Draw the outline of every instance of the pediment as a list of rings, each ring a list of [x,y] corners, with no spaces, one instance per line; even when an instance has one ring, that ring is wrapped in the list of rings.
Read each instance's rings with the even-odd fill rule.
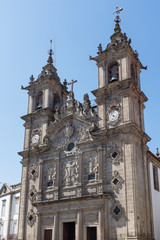
[[[61,148],[62,149],[66,149],[67,145],[68,144],[72,142],[75,144],[78,144],[93,140],[92,139],[90,132],[91,127],[92,129],[93,123],[83,119],[79,119],[79,118],[73,115],[69,115],[71,116],[68,116],[59,121],[52,126],[50,126],[50,129],[46,137],[48,137],[51,145],[51,148],[54,150]]]
[[[1,186],[0,195],[1,195],[9,193],[12,191],[11,187],[7,184],[3,184],[2,188]]]

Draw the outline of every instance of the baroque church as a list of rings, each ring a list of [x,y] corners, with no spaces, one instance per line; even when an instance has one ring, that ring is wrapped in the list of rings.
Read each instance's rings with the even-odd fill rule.
[[[95,98],[96,106],[91,106],[88,94],[84,94],[83,103],[75,99],[73,89],[74,80],[69,83],[65,80],[62,85],[57,70],[53,64],[52,49],[50,49],[48,61],[36,80],[31,76],[28,87],[21,87],[29,93],[28,114],[22,117],[25,122],[25,132],[24,149],[19,153],[22,157],[22,180],[20,206],[18,234],[18,240],[121,240],[130,239],[135,240],[146,239],[150,240],[154,239],[151,193],[149,181],[148,158],[148,148],[146,144],[151,139],[144,131],[144,104],[147,99],[140,86],[140,73],[142,69],[146,69],[139,60],[137,51],[132,50],[131,39],[127,38],[126,34],[121,32],[118,8],[114,32],[109,43],[103,51],[101,43],[98,48],[97,56],[89,58],[97,63],[98,71],[98,89],[91,91]],[[71,91],[66,87],[71,84]]]

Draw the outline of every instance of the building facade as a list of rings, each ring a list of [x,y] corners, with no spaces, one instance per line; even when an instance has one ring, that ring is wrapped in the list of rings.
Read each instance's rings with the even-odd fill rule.
[[[150,139],[144,129],[144,102],[148,101],[140,86],[140,73],[142,69],[146,69],[139,60],[137,51],[133,50],[130,44],[131,40],[127,38],[126,34],[121,32],[118,18],[117,17],[115,28],[110,42],[104,51],[100,43],[98,50],[98,55],[89,59],[96,61],[98,68],[98,89],[91,91],[96,99],[96,107],[91,106],[88,94],[85,94],[83,104],[76,100],[73,91],[73,80],[71,84],[71,92],[67,91],[67,82],[61,83],[52,59],[52,48],[50,51],[47,65],[44,66],[36,81],[31,75],[29,86],[21,88],[29,92],[28,114],[22,117],[25,122],[25,139],[23,151],[19,153],[22,157],[22,180],[18,240],[101,240],[130,239],[135,240],[146,239],[150,240],[154,239],[154,234],[152,204],[148,158],[148,148],[146,144]]]
[[[160,239],[160,162],[159,153],[157,149],[157,156],[156,156],[148,150],[148,159],[150,167],[150,178],[152,197],[153,215],[154,227],[155,239],[158,240]]]
[[[13,239],[17,239],[18,223],[19,210],[20,194],[20,189],[21,185],[19,184],[13,185],[3,184],[3,185],[0,191],[0,240],[6,240]]]

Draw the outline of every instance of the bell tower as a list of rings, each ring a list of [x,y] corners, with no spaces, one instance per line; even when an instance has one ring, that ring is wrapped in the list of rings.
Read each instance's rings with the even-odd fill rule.
[[[124,181],[124,191],[122,190],[121,194],[117,194],[115,197],[126,209],[126,217],[127,221],[126,232],[126,239],[153,239],[153,230],[151,205],[148,172],[147,152],[148,148],[146,144],[150,139],[145,132],[144,127],[144,103],[148,100],[144,93],[141,91],[140,80],[140,73],[142,69],[146,69],[148,68],[143,66],[138,57],[138,52],[133,50],[131,46],[131,39],[127,38],[126,33],[121,33],[119,12],[122,10],[117,8],[116,13],[114,34],[110,37],[111,41],[103,51],[102,46],[103,45],[99,44],[97,56],[92,58],[90,55],[90,60],[96,61],[98,69],[98,88],[92,92],[96,98],[97,107],[99,119],[99,127],[101,131],[105,131],[108,138],[107,145],[108,158],[107,163],[107,174],[112,176],[113,180],[113,187],[117,187],[117,175],[121,176]],[[109,239],[125,239],[118,234],[114,236],[112,231]],[[122,156],[123,162],[118,161],[120,155]]]
[[[45,137],[47,133],[49,127],[51,123],[55,121],[55,117],[60,114],[60,108],[66,105],[66,102],[68,93],[66,85],[67,85],[66,79],[63,84],[62,84],[58,75],[57,70],[53,64],[53,52],[51,47],[49,51],[49,56],[46,64],[43,68],[36,81],[33,76],[33,74],[30,78],[29,86],[25,87],[21,86],[22,90],[27,90],[29,95],[28,102],[28,111],[27,115],[21,117],[25,122],[24,127],[25,125],[24,150],[18,154],[23,157],[22,164],[22,176],[21,199],[21,208],[19,218],[19,226],[18,239],[27,239],[25,235],[27,231],[27,225],[26,218],[28,209],[30,209],[32,205],[28,199],[32,199],[35,194],[37,195],[38,199],[41,199],[42,183],[41,173],[42,173],[41,157],[41,153],[47,149],[49,145],[48,139]],[[39,187],[35,190],[34,182],[38,175],[38,172],[40,176],[38,182]],[[30,239],[32,239],[34,233],[30,232],[31,236]],[[29,187],[31,187],[31,193],[29,193]],[[29,186],[30,180],[33,185]],[[33,232],[35,230],[32,228]],[[30,218],[30,214],[28,217]]]
[[[68,92],[66,87],[67,83],[65,79],[63,86],[61,83],[59,78],[57,74],[57,70],[53,64],[53,57],[52,59],[53,52],[51,47],[49,51],[49,55],[47,63],[43,68],[41,73],[39,75],[37,80],[35,82],[32,74],[30,78],[29,86],[25,87],[21,86],[23,90],[28,90],[29,99],[28,104],[28,114],[21,118],[26,121],[25,128],[26,128],[25,133],[25,138],[24,149],[32,148],[32,144],[43,144],[43,139],[46,134],[49,122],[54,120],[54,114],[59,111],[61,107],[65,105],[67,97]],[[52,45],[52,39],[51,42]]]

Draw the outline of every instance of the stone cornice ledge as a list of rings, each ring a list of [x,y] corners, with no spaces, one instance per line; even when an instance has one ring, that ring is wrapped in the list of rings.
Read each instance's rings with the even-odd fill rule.
[[[34,206],[47,205],[51,205],[61,203],[67,202],[80,201],[78,200],[83,201],[90,200],[105,199],[111,199],[114,197],[109,193],[104,193],[106,194],[102,193],[104,194],[91,196],[86,196],[71,198],[66,199],[65,197],[65,199],[51,200],[52,201],[48,200],[50,201],[33,202],[32,205]]]

